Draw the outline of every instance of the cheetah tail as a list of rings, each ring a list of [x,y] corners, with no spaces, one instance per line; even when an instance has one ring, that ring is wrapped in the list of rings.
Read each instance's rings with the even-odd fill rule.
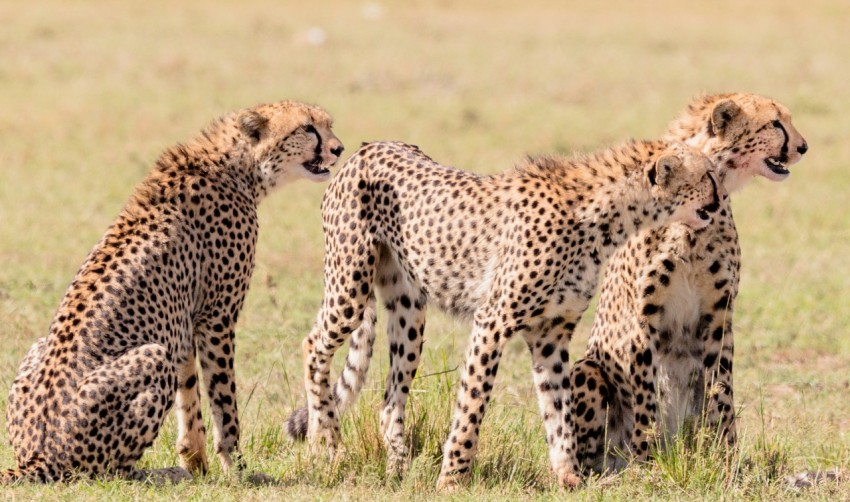
[[[337,416],[339,416],[354,403],[365,381],[373,353],[373,345],[376,333],[375,326],[377,316],[375,296],[372,296],[366,306],[362,323],[352,334],[344,368],[332,390],[337,407]],[[285,429],[290,438],[297,441],[305,440],[307,433],[309,417],[307,408],[303,407],[295,410],[285,421]]]
[[[292,414],[286,419],[285,424],[286,433],[292,440],[299,441],[303,441],[306,437],[308,425],[308,412],[307,407],[301,407],[292,412]]]

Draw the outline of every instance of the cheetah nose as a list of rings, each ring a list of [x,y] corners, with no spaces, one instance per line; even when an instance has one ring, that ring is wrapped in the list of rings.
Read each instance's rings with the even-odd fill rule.
[[[802,144],[802,145],[797,148],[797,150],[801,155],[806,153],[808,150],[808,145],[805,143]]]
[[[344,146],[343,145],[339,145],[339,146],[330,150],[332,154],[333,154],[338,157],[341,155],[344,150]]]

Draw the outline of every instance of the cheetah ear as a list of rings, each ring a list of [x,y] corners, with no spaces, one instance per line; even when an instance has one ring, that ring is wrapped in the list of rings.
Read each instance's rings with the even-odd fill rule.
[[[240,130],[255,144],[259,141],[265,132],[268,124],[268,119],[255,111],[246,111],[239,117],[238,121]]]
[[[724,100],[717,103],[714,107],[711,113],[710,126],[709,130],[712,135],[722,135],[731,121],[740,113],[741,109],[736,103],[730,100]]]
[[[666,186],[675,174],[675,171],[682,165],[682,161],[677,155],[663,155],[647,171],[647,176],[651,186]]]

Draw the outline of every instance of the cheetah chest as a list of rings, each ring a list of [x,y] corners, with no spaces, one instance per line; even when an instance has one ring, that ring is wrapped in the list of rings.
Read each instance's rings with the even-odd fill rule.
[[[697,328],[700,317],[700,303],[699,290],[692,272],[686,263],[678,262],[676,271],[671,276],[658,333],[659,339],[657,384],[660,395],[659,402],[663,427],[671,434],[675,434],[681,426],[684,420],[700,403],[695,403],[694,387],[697,383],[702,359],[702,345]]]

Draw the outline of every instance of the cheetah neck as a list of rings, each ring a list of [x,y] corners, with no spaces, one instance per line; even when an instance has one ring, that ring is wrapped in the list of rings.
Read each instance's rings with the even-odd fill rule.
[[[257,203],[264,198],[271,188],[256,167],[244,140],[235,140],[232,130],[236,120],[232,117],[226,116],[210,125],[191,141],[173,146],[162,154],[156,164],[155,170],[170,176],[177,175],[212,177],[226,177],[232,179],[236,188],[247,197]]]
[[[673,208],[660,203],[653,197],[644,172],[647,164],[669,145],[663,141],[632,141],[621,146],[573,159],[557,157],[543,157],[529,160],[526,166],[519,166],[519,173],[531,182],[544,181],[557,191],[562,204],[573,215],[565,223],[565,233],[569,235],[569,226],[579,225],[579,238],[595,246],[597,252],[607,256],[626,241],[629,236],[643,229],[659,225],[673,212]]]
[[[628,239],[642,230],[659,226],[673,213],[673,208],[658,202],[650,193],[641,174],[635,173],[616,182],[604,184],[594,191],[593,195],[580,204],[574,207],[575,222],[580,232],[583,231],[588,244],[593,248],[593,252],[603,260],[610,256],[617,248],[625,244]]]

